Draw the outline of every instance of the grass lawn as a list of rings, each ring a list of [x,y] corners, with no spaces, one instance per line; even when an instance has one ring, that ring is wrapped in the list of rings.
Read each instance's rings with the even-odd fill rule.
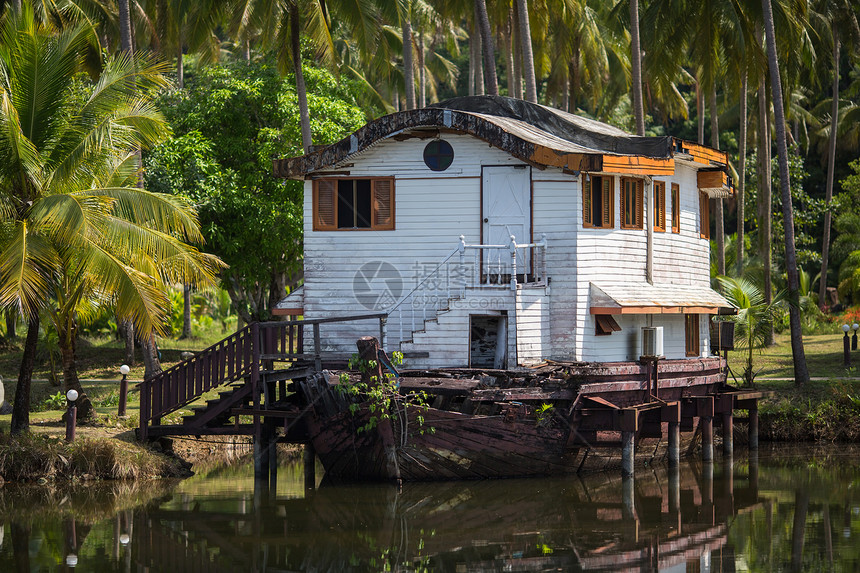
[[[805,354],[811,378],[835,378],[860,377],[860,350],[852,352],[852,369],[846,369],[843,365],[843,346],[842,333],[821,335],[809,335],[803,337]],[[776,335],[775,346],[753,351],[753,362],[757,375],[757,380],[764,378],[794,378],[790,337],[786,334]],[[746,355],[745,351],[736,350],[728,353],[729,367],[739,379],[743,369],[743,365]]]

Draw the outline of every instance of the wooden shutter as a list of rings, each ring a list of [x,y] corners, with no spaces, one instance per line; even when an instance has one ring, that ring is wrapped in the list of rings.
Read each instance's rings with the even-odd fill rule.
[[[318,231],[337,230],[336,212],[337,180],[323,180],[314,181],[313,194],[313,230]]]
[[[641,180],[635,180],[635,202],[634,206],[635,218],[635,227],[639,229],[643,228],[644,191],[644,181],[640,179]]]
[[[614,227],[614,203],[613,184],[614,182],[612,177],[602,177],[602,217],[601,226],[605,228],[610,228]]]
[[[592,182],[591,177],[587,175],[583,175],[582,184],[583,219],[583,227],[592,227],[593,223],[592,212],[593,214],[592,197]]]
[[[394,185],[392,179],[379,179],[373,181],[373,218],[372,227],[377,230],[393,230],[395,222],[394,213],[395,206],[394,197]]]
[[[699,196],[700,200],[700,237],[706,239],[710,239],[710,228],[709,205],[709,196],[700,192]]]
[[[685,317],[685,355],[689,357],[700,355],[699,320],[699,316],[696,314],[687,314]]]
[[[677,183],[673,183],[671,187],[672,215],[672,232],[676,233],[680,233],[680,210],[679,187]]]
[[[654,182],[654,226],[656,231],[666,231],[666,215],[665,192],[665,182]]]

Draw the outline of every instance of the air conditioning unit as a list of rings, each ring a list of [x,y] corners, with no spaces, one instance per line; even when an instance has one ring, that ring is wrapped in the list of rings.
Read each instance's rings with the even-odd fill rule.
[[[641,330],[641,356],[648,357],[658,357],[663,356],[663,326],[659,327],[643,327]]]

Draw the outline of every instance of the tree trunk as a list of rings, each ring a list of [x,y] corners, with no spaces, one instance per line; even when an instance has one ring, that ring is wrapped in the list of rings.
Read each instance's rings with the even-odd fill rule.
[[[191,338],[191,286],[187,284],[183,284],[183,327],[180,339],[186,339]]]
[[[700,78],[697,78],[696,83],[696,98],[697,120],[697,125],[698,129],[697,136],[697,141],[700,145],[704,145],[704,137],[705,115],[704,106],[705,108],[704,97],[704,93]]]
[[[719,275],[725,275],[725,237],[723,199],[718,197],[715,202],[715,227],[717,258],[717,271]],[[719,134],[718,123],[717,102],[716,85],[714,84],[711,88],[709,100],[709,104],[711,119],[711,144],[714,149],[719,149]]]
[[[246,63],[250,63],[251,57],[250,44],[250,40],[246,38],[243,44],[243,58]]]
[[[537,92],[535,72],[528,11],[527,0],[516,0],[519,20],[519,29],[518,31],[522,47],[523,73],[525,79],[526,89],[525,100],[537,104]]]
[[[785,129],[785,117],[782,98],[782,90],[776,50],[772,9],[770,0],[762,0],[765,25],[765,32],[773,98],[776,130],[784,231],[785,237],[785,268],[788,280],[788,293],[791,304],[789,310],[792,352],[794,365],[795,386],[803,386],[810,380],[803,345],[799,303],[799,277],[796,258],[793,212],[788,161],[788,153]]]
[[[580,53],[580,40],[578,39],[574,45],[572,58],[569,64],[569,73],[571,86],[570,91],[570,108],[567,110],[571,113],[575,113],[578,108],[579,97],[581,90],[581,76]]]
[[[637,135],[644,136],[645,132],[643,99],[642,92],[642,76],[641,72],[642,60],[642,54],[640,45],[639,28],[639,19],[638,0],[630,0],[629,8],[630,12],[631,52],[632,84],[632,98],[634,115]]]
[[[739,278],[743,273],[745,208],[745,177],[747,142],[747,106],[748,74],[745,68],[742,77],[741,87],[740,110],[739,156],[737,210],[737,237],[736,274]]]
[[[507,92],[508,97],[515,97],[515,87],[514,54],[512,37],[513,29],[513,9],[510,5],[508,16],[505,24],[504,35],[505,61],[506,68]]]
[[[12,0],[12,7],[16,12],[20,13],[22,9],[22,0]]]
[[[290,19],[290,30],[291,54],[293,61],[297,95],[299,106],[301,126],[302,142],[304,152],[308,153],[312,143],[309,112],[306,88],[303,73],[300,45],[300,26],[298,5],[295,1],[291,1],[289,5]]]
[[[415,109],[415,88],[413,54],[411,23],[411,5],[405,8],[405,14],[403,14],[401,23],[402,29],[404,81],[406,103],[406,110]]]
[[[419,80],[419,108],[426,108],[426,81],[425,58],[425,54],[424,35],[422,30],[419,30],[418,43],[418,58]]]
[[[469,40],[469,74],[468,81],[469,85],[468,90],[468,95],[472,96],[476,95],[476,83],[478,60],[477,51],[476,49],[478,44],[475,24],[473,23]]]
[[[519,99],[523,99],[522,65],[522,43],[520,39],[521,34],[519,24],[519,15],[518,10],[515,10],[512,4],[509,14],[512,14],[513,22],[511,32],[511,38],[513,54],[514,93],[512,97]]]
[[[822,241],[822,263],[820,277],[818,306],[823,309],[827,304],[826,294],[830,236],[832,215],[830,209],[832,201],[837,137],[839,88],[839,63],[840,41],[834,28],[833,35],[833,56],[834,74],[832,91],[831,122],[828,152],[828,166],[826,184],[826,210],[824,216],[824,227]]]
[[[764,272],[763,285],[765,303],[769,305],[772,301],[771,265],[772,261],[771,232],[771,213],[772,205],[771,192],[770,131],[766,84],[763,70],[759,76],[759,88],[758,92],[759,116],[758,167],[759,172],[758,207],[759,251],[763,261]],[[773,344],[773,329],[771,325],[767,331],[765,338],[765,344],[769,346]]]
[[[121,329],[125,348],[125,364],[129,366],[135,366],[135,347],[134,326],[133,322],[125,320],[121,324],[123,325]]]
[[[11,434],[14,435],[29,430],[30,393],[32,377],[35,361],[39,332],[39,318],[37,314],[28,321],[28,329],[23,354],[20,365],[11,419]]]
[[[482,42],[483,64],[485,80],[486,92],[489,95],[495,96],[499,95],[498,83],[495,62],[495,50],[493,38],[488,17],[486,4],[485,0],[476,0],[475,3]]]
[[[479,20],[477,12],[477,6],[474,6],[473,15],[472,34],[475,59],[475,75],[474,79],[475,83],[474,90],[475,95],[485,95],[483,61],[483,50],[480,32]]]
[[[129,9],[129,0],[118,0],[118,7],[121,45],[121,50],[130,55],[133,53],[133,48],[131,30],[130,14]]]
[[[154,333],[150,332],[141,339],[141,348],[145,367],[144,378],[148,379],[157,375],[162,372],[157,346]]]
[[[91,421],[95,414],[92,404],[83,389],[80,383],[76,366],[76,342],[77,326],[75,320],[70,320],[68,325],[57,325],[58,341],[62,358],[64,392],[74,389],[80,395],[75,403],[77,408],[77,420],[84,422]]]
[[[184,89],[184,68],[183,45],[183,35],[180,29],[178,41],[177,56],[177,84],[179,89]]]
[[[14,340],[17,336],[16,330],[17,316],[17,311],[13,310],[9,310],[5,312],[6,333],[6,337],[7,341]]]

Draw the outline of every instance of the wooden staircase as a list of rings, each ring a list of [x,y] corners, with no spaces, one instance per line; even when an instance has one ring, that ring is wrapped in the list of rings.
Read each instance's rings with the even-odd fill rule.
[[[142,440],[171,435],[253,434],[259,438],[262,418],[295,418],[297,407],[290,402],[289,382],[294,379],[307,377],[311,372],[323,370],[321,325],[358,320],[379,319],[381,333],[387,313],[337,318],[253,323],[184,361],[140,383],[140,424],[137,437]],[[206,393],[218,388],[223,388],[219,395],[198,406],[178,424],[163,424],[162,419],[198,400]],[[312,329],[313,353],[305,353],[305,329]],[[240,416],[253,416],[254,424],[240,423]]]

